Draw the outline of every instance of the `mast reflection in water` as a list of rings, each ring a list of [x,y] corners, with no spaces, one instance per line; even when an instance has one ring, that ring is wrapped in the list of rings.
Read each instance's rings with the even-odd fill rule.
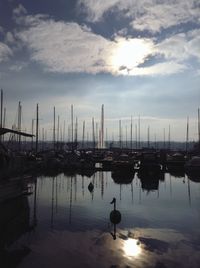
[[[28,222],[26,229],[6,246],[8,251],[16,244],[23,248],[28,248],[29,252],[23,256],[18,263],[17,267],[35,267],[39,268],[48,267],[175,267],[199,267],[200,259],[200,184],[196,177],[191,179],[186,175],[177,177],[167,173],[149,177],[145,175],[138,177],[137,173],[120,178],[119,174],[100,171],[89,177],[75,174],[66,175],[62,174],[52,177],[38,177],[33,187],[33,194],[28,197]],[[117,201],[117,209],[121,215],[121,221],[113,226],[110,220],[110,213],[113,208],[109,203],[114,196]],[[91,192],[87,189],[90,182],[94,187]],[[1,254],[0,259],[2,264],[3,259]],[[14,230],[15,223],[11,226]],[[34,228],[29,227],[34,223]]]

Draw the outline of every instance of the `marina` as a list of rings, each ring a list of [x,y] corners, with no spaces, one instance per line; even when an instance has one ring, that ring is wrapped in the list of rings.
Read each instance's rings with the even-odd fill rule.
[[[200,268],[200,59],[200,6],[197,1],[179,0],[105,0],[33,0],[0,0],[0,268],[186,268]]]

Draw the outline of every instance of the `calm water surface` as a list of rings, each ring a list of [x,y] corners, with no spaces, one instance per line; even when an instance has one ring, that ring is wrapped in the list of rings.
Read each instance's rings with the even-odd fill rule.
[[[38,177],[35,184],[31,185],[33,194],[28,197],[29,217],[29,225],[33,227],[25,232],[10,248],[27,248],[27,254],[21,258],[17,267],[23,268],[32,267],[132,267],[199,267],[200,259],[200,183],[192,181],[186,176],[176,177],[167,173],[161,178],[150,183],[139,179],[135,173],[133,180],[124,184],[116,183],[112,176],[111,172],[98,172],[90,177],[75,175],[70,176],[62,174],[55,177]],[[110,213],[113,209],[111,202],[114,196],[116,200],[116,208],[121,212],[121,222],[115,226],[110,222]],[[92,193],[87,189],[90,182],[94,183],[94,189]]]

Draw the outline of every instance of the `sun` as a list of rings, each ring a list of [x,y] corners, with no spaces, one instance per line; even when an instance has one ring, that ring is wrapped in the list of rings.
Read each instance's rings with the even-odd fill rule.
[[[121,73],[119,72],[123,73],[124,71],[128,72],[133,69],[146,60],[148,56],[152,54],[153,50],[153,45],[151,40],[145,39],[128,39],[120,38],[116,41],[116,45],[114,48],[112,52],[111,60],[111,64],[115,71]]]
[[[134,239],[127,239],[129,240],[125,240],[124,243],[124,252],[127,257],[137,257],[141,252],[141,248],[139,242],[138,244],[138,240]]]

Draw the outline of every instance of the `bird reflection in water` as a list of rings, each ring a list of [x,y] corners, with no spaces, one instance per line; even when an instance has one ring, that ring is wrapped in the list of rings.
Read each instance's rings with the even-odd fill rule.
[[[111,223],[113,223],[114,228],[114,232],[112,233],[111,231],[111,234],[114,240],[116,240],[116,225],[120,223],[121,221],[121,215],[120,211],[116,210],[116,198],[113,198],[112,202],[109,204],[114,204],[114,210],[112,210],[110,214],[110,219]]]
[[[88,186],[88,190],[92,193],[94,189],[94,186],[92,182],[90,182],[90,184]]]

